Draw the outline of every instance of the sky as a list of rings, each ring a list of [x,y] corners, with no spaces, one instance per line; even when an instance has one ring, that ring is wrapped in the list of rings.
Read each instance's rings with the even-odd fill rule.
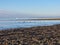
[[[22,18],[27,17],[25,18],[32,17],[38,17],[36,18],[41,17],[60,17],[60,0],[0,0],[0,17],[24,17]]]

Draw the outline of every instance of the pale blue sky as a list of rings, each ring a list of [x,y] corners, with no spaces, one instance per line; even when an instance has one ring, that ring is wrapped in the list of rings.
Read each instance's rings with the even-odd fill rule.
[[[7,17],[10,16],[12,17],[12,16],[14,17],[13,15],[15,14],[15,16],[19,17],[19,16],[21,16],[21,14],[23,14],[23,16],[21,17],[26,16],[27,18],[29,15],[30,17],[34,17],[35,16],[35,17],[37,16],[37,17],[40,17],[40,16],[52,16],[53,15],[53,16],[55,15],[55,16],[59,16],[60,15],[60,0],[0,0],[0,13],[3,13],[3,15],[7,13],[8,14]],[[0,14],[0,17],[4,17]],[[26,14],[28,14],[26,15]],[[20,14],[20,15],[19,14]],[[25,15],[24,14],[25,14]],[[6,16],[6,15],[5,16]],[[18,15],[18,16],[17,16]]]

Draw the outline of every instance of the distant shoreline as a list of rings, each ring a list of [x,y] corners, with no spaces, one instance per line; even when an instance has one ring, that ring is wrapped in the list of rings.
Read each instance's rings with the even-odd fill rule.
[[[23,19],[17,18],[19,19],[11,20],[13,19],[9,20],[0,20],[1,21],[30,21],[41,20],[60,20],[60,18],[35,18],[27,19]]]

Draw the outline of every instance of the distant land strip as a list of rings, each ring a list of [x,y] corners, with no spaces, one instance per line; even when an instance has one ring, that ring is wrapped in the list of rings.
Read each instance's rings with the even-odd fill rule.
[[[60,20],[60,18],[33,18],[31,19],[22,19],[10,20],[0,20],[1,21],[30,21],[41,20]]]
[[[39,19],[27,19],[30,20],[60,20],[60,18],[41,18]]]

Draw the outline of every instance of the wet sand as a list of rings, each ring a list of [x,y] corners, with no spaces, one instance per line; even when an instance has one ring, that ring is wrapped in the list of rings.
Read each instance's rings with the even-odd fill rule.
[[[11,29],[1,30],[0,33],[0,45],[60,45],[60,24],[56,24],[58,25],[46,26],[40,26],[28,28],[19,28]]]

